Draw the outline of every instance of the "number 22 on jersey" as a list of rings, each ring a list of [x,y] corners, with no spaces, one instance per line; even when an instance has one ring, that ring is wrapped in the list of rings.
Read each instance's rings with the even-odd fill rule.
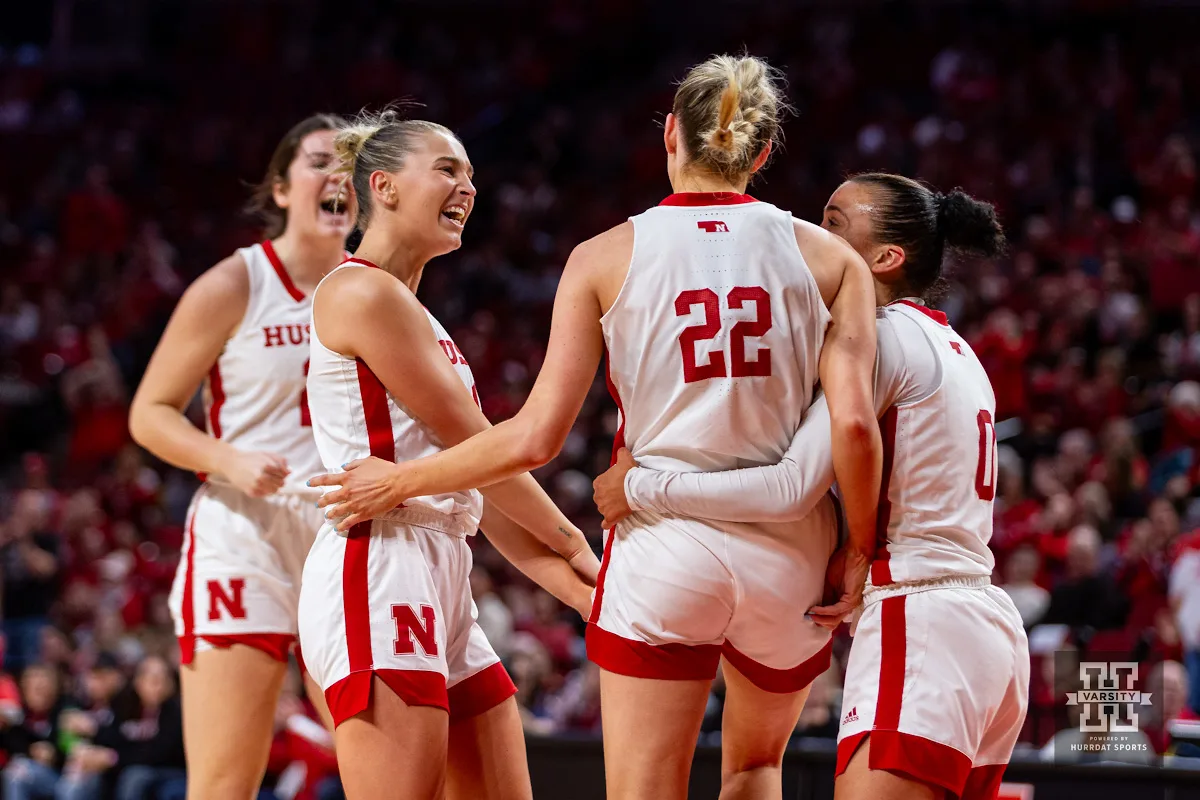
[[[705,315],[705,322],[684,328],[679,337],[685,384],[720,377],[763,377],[771,375],[770,349],[765,347],[758,348],[754,361],[746,358],[745,339],[764,336],[773,327],[769,294],[761,287],[735,287],[725,297],[729,309],[738,310],[750,305],[755,311],[754,319],[738,320],[730,330],[730,354],[728,371],[725,351],[708,351],[708,364],[697,364],[696,343],[714,339],[722,329],[719,296],[710,288],[682,291],[674,301],[676,316],[690,316],[693,306],[702,305]]]

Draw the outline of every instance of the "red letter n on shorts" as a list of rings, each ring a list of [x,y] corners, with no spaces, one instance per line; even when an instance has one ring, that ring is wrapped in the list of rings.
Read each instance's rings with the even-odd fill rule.
[[[210,600],[208,617],[211,622],[221,618],[221,611],[219,606],[223,606],[232,619],[246,619],[246,612],[243,597],[243,591],[246,580],[239,578],[229,580],[229,594],[218,580],[208,580],[207,585]]]
[[[394,653],[398,655],[415,654],[415,644],[419,644],[426,657],[436,657],[438,653],[435,631],[435,610],[429,605],[420,605],[420,620],[412,606],[397,604],[390,608],[397,627],[397,637],[394,643]]]

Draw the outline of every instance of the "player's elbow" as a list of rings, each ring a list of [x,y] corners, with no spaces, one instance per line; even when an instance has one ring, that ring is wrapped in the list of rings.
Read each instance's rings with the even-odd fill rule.
[[[527,472],[538,468],[548,463],[556,457],[564,444],[565,436],[560,436],[547,426],[534,424],[527,427],[520,439],[514,455],[522,472]]]
[[[879,439],[878,423],[874,416],[873,410],[868,407],[846,409],[838,413],[831,413],[831,425],[834,442],[840,441],[859,447],[869,448],[874,441]]]
[[[147,439],[150,434],[147,420],[146,405],[136,397],[131,405],[127,421],[130,434],[133,440],[143,448],[147,447]]]

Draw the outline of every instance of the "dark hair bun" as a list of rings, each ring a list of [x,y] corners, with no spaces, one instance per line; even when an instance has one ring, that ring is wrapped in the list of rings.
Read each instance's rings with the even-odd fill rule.
[[[938,231],[949,248],[990,258],[1002,254],[1006,247],[1006,238],[995,208],[992,204],[976,199],[957,188],[947,194],[936,196],[938,215]]]

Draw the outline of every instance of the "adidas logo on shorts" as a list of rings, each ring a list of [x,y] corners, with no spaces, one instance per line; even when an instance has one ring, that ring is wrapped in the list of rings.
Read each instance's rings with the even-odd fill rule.
[[[856,712],[856,707],[852,707],[850,711],[843,717],[841,725],[845,725],[854,722],[858,721],[858,716]]]

